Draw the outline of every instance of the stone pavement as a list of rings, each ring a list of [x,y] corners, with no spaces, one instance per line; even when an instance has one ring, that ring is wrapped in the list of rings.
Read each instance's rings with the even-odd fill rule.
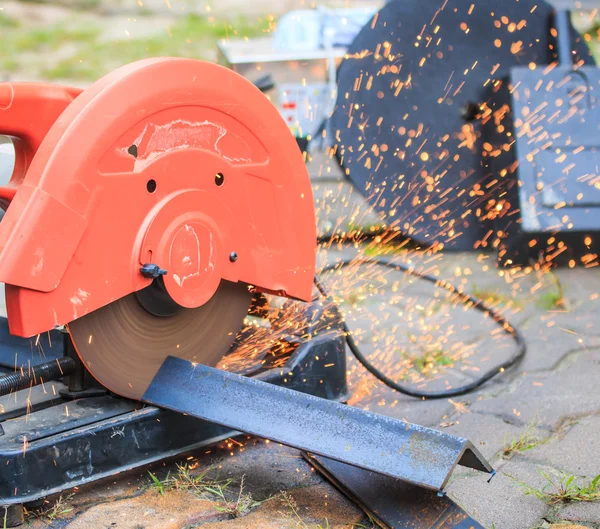
[[[549,485],[548,478],[556,481],[574,475],[573,483],[585,484],[600,472],[600,329],[596,323],[600,312],[600,272],[596,269],[561,269],[552,274],[531,270],[514,274],[496,269],[493,255],[443,254],[382,248],[373,244],[357,247],[332,245],[319,251],[319,265],[341,259],[387,252],[388,257],[441,277],[486,300],[522,329],[529,350],[522,364],[502,374],[475,392],[455,399],[422,401],[401,395],[380,384],[350,357],[348,373],[352,391],[351,405],[470,438],[499,472],[488,485],[486,475],[458,468],[448,487],[449,495],[490,529],[517,529],[578,526],[600,528],[600,501],[549,504],[528,492],[527,486],[540,490]],[[50,502],[42,507],[43,514],[31,512],[30,527],[102,528],[129,529],[199,528],[208,529],[368,528],[372,525],[359,511],[310,469],[296,451],[257,439],[242,438],[229,441],[177,463],[188,466],[178,470],[175,462],[137,470],[63,496],[57,508]],[[482,312],[467,309],[445,291],[403,273],[380,270],[374,265],[346,267],[340,275],[325,277],[325,283],[341,304],[357,341],[371,361],[397,380],[425,391],[463,384],[514,353],[516,345]],[[377,224],[377,219],[326,158],[317,156],[310,165],[320,232]],[[154,485],[148,471],[164,483]],[[512,444],[516,450],[504,452]]]

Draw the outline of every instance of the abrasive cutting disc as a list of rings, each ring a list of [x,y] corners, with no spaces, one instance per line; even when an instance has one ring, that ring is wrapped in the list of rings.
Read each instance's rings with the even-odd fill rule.
[[[551,5],[539,0],[397,0],[389,3],[358,33],[338,71],[338,99],[331,121],[338,160],[355,186],[386,219],[389,225],[395,226],[421,244],[443,243],[446,248],[471,249],[486,235],[492,224],[483,220],[495,187],[488,172],[481,162],[481,152],[485,147],[476,113],[488,94],[492,80],[504,77],[512,66],[546,64],[553,60],[554,39],[550,32],[553,19]],[[593,63],[590,52],[577,34],[572,32],[574,59]]]
[[[227,352],[241,327],[250,305],[252,296],[245,284],[222,281],[215,295],[201,307],[193,309],[182,309],[169,316],[155,316],[142,307],[135,294],[129,295],[70,323],[68,327],[75,348],[91,374],[103,385],[117,394],[134,399],[140,399],[163,362],[169,355],[214,367]]]

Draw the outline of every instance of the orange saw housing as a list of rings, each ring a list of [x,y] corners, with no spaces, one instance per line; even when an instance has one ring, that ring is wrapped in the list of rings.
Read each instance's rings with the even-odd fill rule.
[[[222,280],[247,283],[258,290],[305,300],[310,299],[315,265],[316,231],[311,188],[303,158],[286,124],[269,100],[247,80],[223,67],[196,60],[165,58],[140,61],[114,71],[85,90],[37,84],[0,84],[0,132],[15,137],[16,165],[10,184],[0,189],[0,200],[7,209],[0,225],[0,281],[5,283],[10,333],[26,338],[67,323],[149,285],[153,280],[142,276],[140,267],[150,262],[167,271],[163,281],[170,296],[183,307],[199,307],[211,298]]]

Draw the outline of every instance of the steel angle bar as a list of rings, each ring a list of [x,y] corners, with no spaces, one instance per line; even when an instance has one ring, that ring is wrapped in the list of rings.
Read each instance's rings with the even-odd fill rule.
[[[468,440],[402,421],[360,410],[356,408],[245,377],[168,356],[141,400],[154,405],[187,414],[319,455],[435,490],[443,490],[456,464],[491,473],[493,469]]]
[[[365,512],[383,529],[484,529],[484,527],[444,494],[439,493],[383,475],[372,472],[323,457],[302,453],[308,462],[327,478],[332,484]]]

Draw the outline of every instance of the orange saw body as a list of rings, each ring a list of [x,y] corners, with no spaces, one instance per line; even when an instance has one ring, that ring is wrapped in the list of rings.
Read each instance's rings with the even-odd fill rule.
[[[304,300],[310,299],[315,264],[316,232],[311,188],[303,158],[283,119],[266,97],[246,79],[222,67],[196,60],[166,58],[144,60],[118,69],[83,91],[45,85],[0,84],[0,132],[16,136],[16,170],[9,185],[0,189],[0,199],[9,206],[0,225],[0,281],[5,283],[8,316],[11,334],[28,337],[71,322],[151,285],[157,278],[140,273],[145,264],[154,266],[170,299],[180,307],[191,310],[205,305],[217,292],[222,281],[247,285],[262,291]]]

